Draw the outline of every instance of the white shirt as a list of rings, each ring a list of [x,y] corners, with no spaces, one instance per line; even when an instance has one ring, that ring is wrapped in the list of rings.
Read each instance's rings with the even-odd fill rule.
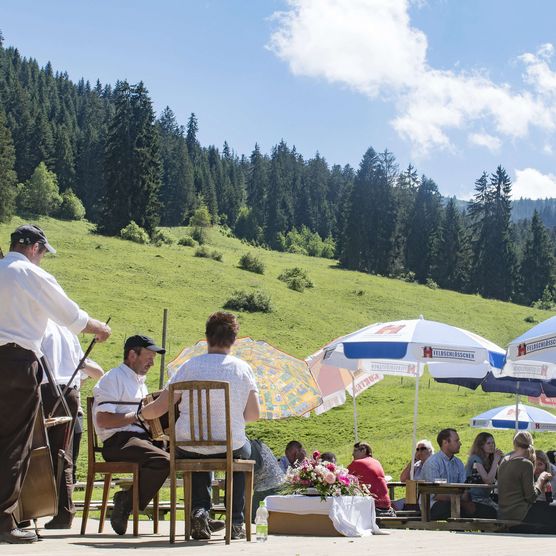
[[[41,345],[41,349],[55,380],[59,384],[66,384],[79,364],[84,354],[78,339],[76,335],[65,327],[61,327],[49,319]],[[78,372],[72,382],[72,386],[79,388],[81,379],[81,372]],[[45,375],[43,378],[43,384],[49,382]]]
[[[42,357],[41,342],[49,318],[77,334],[87,326],[88,314],[80,309],[76,303],[69,299],[54,277],[29,260],[21,253],[10,251],[0,263],[0,346],[12,342],[34,352],[38,357]]]
[[[231,355],[215,354],[204,354],[193,358],[183,364],[171,378],[169,384],[184,381],[222,381],[230,383],[230,400],[232,443],[233,451],[241,448],[247,441],[245,430],[245,421],[243,415],[250,391],[258,392],[252,369],[247,363]],[[212,437],[219,440],[226,438],[224,393],[222,391],[211,394],[211,415]],[[178,441],[190,440],[189,403],[188,394],[184,393],[179,405],[180,415],[176,423],[176,436]],[[201,454],[223,453],[226,447],[218,446],[196,447],[194,451]],[[207,423],[205,406],[203,412],[203,423]],[[197,411],[196,399],[194,401],[194,411]]]
[[[123,362],[119,367],[114,368],[103,375],[93,389],[94,402],[93,409],[94,424],[97,435],[103,442],[117,432],[125,431],[145,433],[145,429],[137,424],[131,424],[118,428],[103,429],[97,425],[96,416],[98,412],[115,413],[126,413],[137,410],[138,404],[148,393],[145,381],[147,376],[139,376]],[[132,402],[129,404],[119,404],[109,403],[114,402]]]

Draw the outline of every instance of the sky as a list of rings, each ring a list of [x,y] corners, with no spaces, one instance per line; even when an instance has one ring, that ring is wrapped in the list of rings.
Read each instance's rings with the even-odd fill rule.
[[[470,198],[479,175],[504,165],[513,181],[513,198],[556,198],[556,25],[556,2],[547,0],[157,0],[1,0],[0,24],[5,46],[17,46],[22,56],[35,58],[41,66],[50,61],[56,71],[67,71],[71,79],[114,84],[117,80],[144,81],[158,113],[169,105],[182,125],[194,111],[199,121],[199,139],[203,145],[228,143],[236,153],[249,155],[257,142],[266,154],[282,139],[308,159],[318,151],[331,164],[349,164],[357,168],[365,151],[372,146],[376,151],[391,150],[402,169],[413,163],[419,173],[434,179],[443,195]]]

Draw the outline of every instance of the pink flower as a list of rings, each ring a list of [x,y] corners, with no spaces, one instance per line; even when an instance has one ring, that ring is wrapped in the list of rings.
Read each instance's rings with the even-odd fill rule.
[[[331,485],[335,483],[336,481],[336,477],[333,472],[329,472],[325,475],[324,479],[327,484]]]
[[[319,451],[314,451],[312,456],[315,461],[319,459],[321,455]]]
[[[333,472],[336,471],[336,465],[331,462],[327,462],[325,465],[328,470]]]
[[[349,479],[347,476],[343,476],[342,475],[338,476],[338,481],[345,485],[345,486],[349,486],[351,481]]]

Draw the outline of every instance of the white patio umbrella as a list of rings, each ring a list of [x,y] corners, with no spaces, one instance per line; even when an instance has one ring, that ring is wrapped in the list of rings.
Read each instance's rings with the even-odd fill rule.
[[[542,409],[522,404],[518,404],[517,408],[513,405],[499,407],[489,410],[471,419],[471,426],[476,428],[501,429],[509,429],[537,431],[537,432],[548,431],[552,432],[556,431],[556,416],[549,412]]]
[[[459,383],[468,380],[477,384],[490,372],[503,366],[505,351],[495,344],[471,332],[439,322],[426,320],[421,315],[420,319],[395,321],[386,323],[376,323],[332,342],[324,348],[323,362],[330,366],[354,370],[363,370],[373,373],[377,372],[387,375],[409,376],[416,377],[413,424],[413,448],[416,444],[416,438],[419,380],[426,367],[435,379],[446,381],[457,378]]]

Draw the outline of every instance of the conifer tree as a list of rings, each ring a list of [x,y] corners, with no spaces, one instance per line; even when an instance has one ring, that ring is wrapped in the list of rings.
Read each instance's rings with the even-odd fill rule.
[[[131,86],[125,81],[118,83],[114,91],[115,113],[110,126],[106,150],[105,168],[106,174],[106,193],[104,199],[103,219],[100,224],[100,230],[110,235],[116,234],[132,220],[151,234],[159,221],[160,207],[158,198],[160,185],[160,172],[159,141],[151,102],[143,83]]]
[[[15,206],[17,178],[15,170],[15,151],[10,132],[6,125],[6,120],[4,112],[0,106],[0,222],[8,222],[11,218],[15,211]],[[1,34],[0,36],[0,47],[1,45]]]
[[[262,155],[258,144],[256,144],[250,158],[250,166],[246,182],[246,194],[247,206],[251,209],[255,225],[262,228],[264,225],[265,209],[265,205],[268,186],[268,160]]]
[[[528,305],[540,299],[545,289],[553,290],[554,286],[554,256],[555,246],[539,216],[538,212],[535,210],[530,223],[529,232],[529,236],[525,244],[523,256],[520,266],[519,275],[520,294],[519,297],[520,301]]]

